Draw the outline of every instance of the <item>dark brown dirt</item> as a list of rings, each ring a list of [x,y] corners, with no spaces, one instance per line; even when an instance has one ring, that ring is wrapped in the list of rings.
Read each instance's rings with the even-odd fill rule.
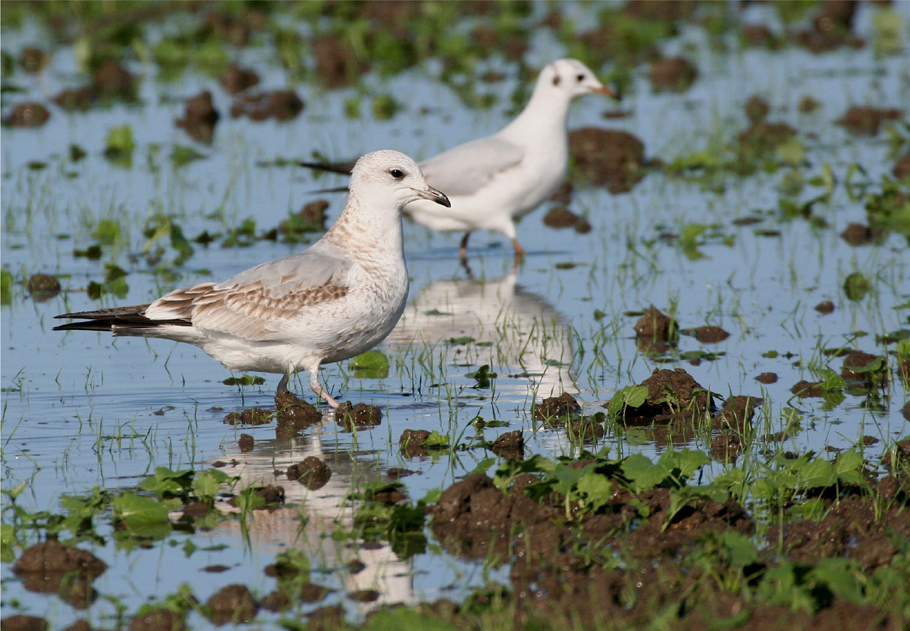
[[[80,619],[72,624],[64,628],[63,631],[92,631],[92,627],[88,622],[83,619]]]
[[[419,473],[416,471],[402,468],[394,467],[387,470],[386,475],[395,480],[412,475]]]
[[[761,24],[748,24],[743,26],[740,32],[740,37],[744,44],[751,47],[774,48],[778,47],[779,43],[779,39],[768,26]]]
[[[829,301],[822,301],[814,307],[815,310],[824,315],[827,315],[831,313],[835,310],[835,306],[833,302]]]
[[[136,101],[137,78],[131,73],[118,61],[111,59],[107,59],[100,64],[92,74],[91,87],[96,98],[113,98],[129,102]]]
[[[303,110],[305,105],[302,99],[292,90],[278,90],[269,92],[247,93],[237,95],[230,111],[233,118],[246,116],[253,121],[261,121],[273,118],[280,122],[288,121],[297,117]]]
[[[684,421],[688,422],[713,410],[713,402],[707,390],[698,384],[684,369],[678,368],[674,370],[662,369],[655,369],[651,376],[640,384],[648,388],[648,394],[644,404],[638,408],[626,408],[624,422],[628,424],[650,424],[654,422]]]
[[[588,127],[571,131],[569,138],[570,152],[573,157],[578,172],[586,179],[598,186],[605,186],[611,193],[616,194],[630,191],[645,175],[644,167],[651,165],[644,157],[644,144],[635,136],[625,131]]]
[[[813,398],[822,397],[824,393],[822,386],[822,382],[810,382],[802,379],[791,388],[791,392],[802,398]]]
[[[843,240],[852,246],[860,246],[874,243],[879,244],[883,243],[889,233],[886,229],[877,227],[872,227],[857,223],[851,223],[840,235]]]
[[[254,597],[246,586],[236,584],[224,587],[210,597],[206,603],[210,610],[209,619],[217,625],[221,625],[229,623],[249,622],[258,614],[259,607]]]
[[[581,408],[576,399],[568,393],[564,393],[558,397],[550,397],[535,405],[534,410],[534,418],[540,421],[549,422],[567,417],[580,412]]]
[[[634,326],[639,348],[644,351],[665,352],[677,341],[679,331],[677,322],[652,305],[644,313]]]
[[[857,4],[857,0],[826,0],[826,2],[819,3],[812,21],[812,28],[795,32],[792,37],[797,44],[804,47],[817,54],[833,50],[845,46],[856,48],[864,46],[864,42],[852,32],[852,24]]]
[[[2,121],[2,125],[13,127],[29,127],[33,128],[42,126],[50,119],[50,112],[42,104],[35,102],[24,102],[13,106],[8,115]]]
[[[280,438],[289,438],[295,436],[298,432],[321,422],[322,417],[319,411],[313,406],[290,392],[276,393],[275,402],[277,413],[277,422],[276,435]]]
[[[497,437],[489,446],[489,450],[505,460],[523,460],[524,456],[524,439],[521,430],[513,430],[515,431],[506,432]]]
[[[732,430],[743,433],[751,429],[753,416],[756,408],[762,405],[763,399],[756,397],[741,395],[735,395],[727,398],[721,408],[712,420],[712,427],[715,429]]]
[[[770,112],[771,108],[769,102],[765,98],[758,95],[752,95],[745,104],[744,110],[749,121],[754,124],[765,120]]]
[[[19,64],[25,72],[32,74],[40,73],[47,65],[49,61],[49,55],[44,51],[38,48],[32,47],[25,47],[19,52],[18,59]]]
[[[623,7],[622,12],[634,18],[655,21],[679,21],[691,17],[697,8],[698,0],[629,0]]]
[[[168,609],[163,608],[159,608],[147,613],[133,617],[130,622],[130,631],[182,631],[186,628],[185,617]]]
[[[771,372],[762,373],[755,377],[755,380],[763,384],[772,384],[778,382],[778,374]]]
[[[54,593],[77,609],[86,609],[98,596],[91,583],[107,569],[106,564],[89,552],[70,546],[63,545],[53,539],[33,546],[25,550],[20,557],[13,565],[13,572],[20,578],[25,589],[39,593]]]
[[[259,600],[259,606],[263,609],[276,613],[285,611],[290,608],[292,603],[290,598],[287,593],[280,589],[276,589],[271,592]]]
[[[768,155],[779,145],[796,135],[796,130],[785,123],[775,123],[763,121],[753,124],[737,136],[740,151],[747,160]]]
[[[306,583],[300,587],[299,595],[302,602],[307,603],[314,603],[322,600],[335,590],[313,583]]]
[[[360,59],[354,50],[338,36],[333,34],[315,36],[311,41],[312,51],[316,61],[316,75],[320,83],[325,87],[331,89],[347,86],[369,70],[369,66],[364,60]]]
[[[65,89],[50,99],[65,111],[86,111],[92,106],[95,96],[91,88],[86,86]]]
[[[19,614],[18,614],[1,619],[0,626],[5,631],[49,631],[51,626],[45,619],[38,617]]]
[[[270,423],[272,419],[272,413],[264,409],[255,407],[253,408],[245,409],[238,412],[231,412],[223,419],[223,423],[231,425],[247,425],[256,426]]]
[[[405,429],[399,440],[400,450],[402,454],[409,458],[420,457],[425,457],[429,454],[422,446],[430,436],[430,432],[426,430],[417,430]]]
[[[553,228],[565,228],[575,226],[580,217],[569,209],[564,207],[554,207],[547,212],[543,219],[543,223],[547,226]]]
[[[720,327],[708,325],[691,329],[687,329],[682,332],[688,335],[692,335],[700,342],[704,344],[718,343],[729,338],[730,334]]]
[[[372,406],[362,403],[358,403],[355,405],[348,401],[340,404],[339,408],[335,410],[335,421],[350,431],[356,428],[367,428],[377,426],[381,424],[382,416],[382,410],[377,406]]]
[[[347,593],[347,599],[360,603],[367,603],[374,602],[379,599],[380,594],[378,591],[371,589],[367,589],[363,590],[358,590]]]
[[[315,490],[324,487],[331,477],[331,470],[325,462],[314,456],[310,456],[298,463],[290,466],[287,470],[287,478],[290,480],[297,480],[311,490]]]
[[[184,116],[175,120],[176,126],[185,130],[190,137],[199,142],[206,144],[211,144],[214,134],[215,127],[220,118],[220,114],[214,106],[211,92],[206,90],[188,99],[185,104]]]
[[[858,136],[876,136],[883,121],[899,120],[902,115],[902,110],[891,108],[882,108],[867,106],[851,106],[837,123],[843,126],[851,133]]]
[[[58,280],[54,277],[47,274],[38,273],[31,276],[28,281],[27,288],[29,293],[36,302],[43,302],[59,294],[61,286]]]
[[[739,433],[731,431],[721,431],[712,439],[710,453],[711,457],[720,462],[731,463],[735,462],[744,449],[746,443],[744,439]]]
[[[242,454],[243,453],[247,453],[253,450],[255,446],[255,441],[253,437],[249,434],[242,433],[239,438],[238,442],[238,446]]]
[[[888,377],[887,371],[883,370],[872,375],[865,373],[857,372],[852,369],[865,367],[874,361],[881,359],[881,356],[876,355],[856,350],[849,353],[844,359],[841,375],[845,380],[852,382],[869,382],[872,378],[878,383],[885,383]]]
[[[231,64],[219,80],[222,86],[229,94],[236,94],[256,85],[260,83],[260,77],[254,70]]]
[[[684,92],[689,89],[698,77],[698,70],[696,65],[688,59],[681,57],[659,59],[652,63],[649,75],[653,90],[657,92],[667,91],[672,92]]]
[[[820,102],[811,96],[808,95],[801,98],[798,105],[798,112],[806,114],[817,111],[821,106]]]
[[[896,162],[893,168],[892,173],[897,180],[902,180],[910,178],[910,153],[908,153],[899,158]]]

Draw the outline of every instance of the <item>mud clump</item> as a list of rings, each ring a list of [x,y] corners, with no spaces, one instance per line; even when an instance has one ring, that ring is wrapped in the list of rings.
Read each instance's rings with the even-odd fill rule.
[[[588,127],[570,131],[569,141],[570,153],[574,160],[576,168],[583,177],[598,186],[605,186],[609,192],[616,194],[630,191],[639,182],[644,178],[645,168],[654,164],[645,160],[644,143],[633,135],[625,131]]]
[[[236,425],[249,425],[254,426],[267,424],[271,422],[272,418],[272,412],[261,408],[256,407],[245,409],[238,412],[230,412],[223,420],[223,424]]]
[[[893,168],[892,173],[896,179],[901,180],[910,178],[910,153],[908,153],[899,158],[896,162]]]
[[[1,619],[0,623],[0,627],[6,631],[50,631],[50,624],[43,618],[19,614],[18,614]]]
[[[795,33],[793,38],[797,44],[817,54],[833,50],[845,46],[859,48],[864,45],[864,41],[852,33],[853,22],[858,2],[854,0],[828,0],[818,4],[817,12],[812,20],[812,27]]]
[[[135,616],[131,619],[129,630],[132,631],[182,631],[186,628],[185,616],[165,608],[158,608],[146,613]]]
[[[901,110],[892,108],[888,109],[868,106],[851,106],[842,118],[836,122],[846,128],[851,134],[859,136],[874,136],[878,134],[882,121],[900,120],[902,114]]]
[[[738,135],[737,140],[741,157],[748,161],[769,156],[778,146],[791,139],[796,137],[796,129],[785,123],[775,123],[764,121],[754,123]]]
[[[290,392],[277,392],[275,398],[277,421],[276,435],[281,438],[293,437],[298,432],[321,422],[322,417],[319,411],[313,406]]]
[[[45,69],[49,62],[49,55],[41,49],[33,47],[24,47],[21,51],[18,57],[19,64],[26,73],[35,74],[39,73]]]
[[[805,380],[801,380],[791,387],[792,393],[801,398],[818,398],[824,396],[823,382],[812,382]]]
[[[564,228],[575,227],[577,231],[580,222],[586,223],[589,231],[590,229],[590,224],[580,216],[565,207],[559,206],[553,208],[547,212],[543,219],[543,223],[547,226],[553,228]]]
[[[255,441],[253,437],[249,434],[242,433],[239,438],[238,442],[238,446],[242,454],[243,453],[247,453],[253,450],[255,445]]]
[[[835,304],[831,301],[822,301],[814,307],[815,310],[823,315],[827,315],[831,313],[835,310]]]
[[[260,77],[254,70],[241,67],[233,63],[225,72],[220,79],[220,83],[225,90],[232,95],[243,91],[260,83]]]
[[[430,432],[426,430],[417,430],[405,429],[399,440],[400,450],[402,454],[409,458],[418,457],[425,457],[429,455],[427,450],[423,448],[424,443],[429,439]]]
[[[289,480],[297,480],[312,491],[324,487],[331,477],[331,470],[325,462],[314,456],[309,456],[302,461],[289,467],[286,474]]]
[[[250,120],[258,122],[273,118],[280,122],[285,122],[296,118],[303,110],[305,105],[302,99],[292,90],[276,90],[278,91],[240,94],[236,97],[230,111],[233,118],[247,116]]]
[[[627,406],[623,408],[623,422],[630,425],[677,421],[690,422],[695,418],[713,412],[714,406],[710,392],[704,388],[690,375],[684,369],[678,368],[674,370],[664,369],[655,369],[651,376],[638,385],[649,389],[644,402],[638,407]],[[609,407],[609,402],[603,407]]]
[[[763,399],[755,397],[742,395],[735,395],[727,398],[721,408],[712,419],[712,428],[717,429],[730,429],[742,433],[747,432],[752,426],[752,420],[756,407],[763,405]]]
[[[4,126],[14,127],[35,128],[43,126],[50,118],[50,112],[42,104],[35,102],[24,102],[16,105],[12,108],[7,116],[1,121]]]
[[[874,243],[879,244],[883,243],[888,233],[886,229],[878,227],[872,227],[857,223],[851,223],[847,227],[840,235],[843,240],[850,245],[855,247]]]
[[[881,362],[883,357],[876,355],[856,350],[849,353],[844,360],[841,375],[845,380],[852,382],[862,382],[872,386],[876,383],[882,384],[886,382],[888,378],[886,370],[873,370],[867,371],[861,370],[876,362]],[[884,366],[884,362],[880,365]]]
[[[340,405],[335,411],[335,421],[350,431],[356,428],[365,428],[377,426],[381,424],[382,412],[378,406],[372,406],[362,403],[353,404],[349,401],[340,404]]]
[[[778,374],[771,372],[764,372],[755,377],[755,380],[763,384],[769,385],[778,382]]]
[[[771,107],[767,99],[757,95],[753,95],[745,102],[744,110],[749,121],[754,124],[765,120],[770,112]]]
[[[710,451],[711,457],[720,462],[735,462],[741,454],[745,447],[745,443],[743,438],[739,433],[731,431],[722,431],[712,439]]]
[[[506,432],[497,437],[489,446],[488,449],[498,456],[506,460],[523,460],[524,456],[524,440],[522,432],[519,429],[514,431]]]
[[[622,7],[622,12],[631,17],[652,21],[679,21],[691,17],[697,8],[698,0],[630,0]]]
[[[636,334],[639,349],[643,351],[666,352],[678,339],[679,329],[675,319],[668,316],[652,305],[644,313],[634,325],[634,330]]]
[[[226,586],[211,596],[206,603],[209,610],[209,620],[218,625],[251,621],[258,614],[259,607],[254,597],[246,586],[237,584]]]
[[[13,565],[13,571],[22,581],[24,588],[31,592],[56,594],[77,609],[85,609],[98,597],[91,583],[106,570],[107,565],[91,553],[71,546],[64,545],[54,540],[50,540],[33,546],[25,550],[20,557]]]
[[[704,326],[683,330],[682,333],[695,337],[695,339],[704,344],[711,344],[721,342],[729,338],[730,333],[720,327],[709,325]]]
[[[369,70],[369,64],[358,56],[352,48],[338,36],[333,34],[315,36],[311,41],[312,51],[316,61],[316,75],[320,83],[325,87],[331,89],[342,87],[349,85]]]
[[[99,67],[92,73],[91,88],[95,97],[103,99],[108,98],[132,102],[137,100],[136,94],[137,86],[136,77],[131,73],[119,62],[111,58],[101,63]]]
[[[46,274],[39,273],[31,276],[28,281],[27,286],[28,292],[36,302],[43,302],[52,298],[61,292],[61,286],[58,280],[53,276]]]
[[[672,92],[684,92],[689,89],[698,77],[698,70],[694,63],[684,57],[673,57],[661,59],[652,63],[649,76],[653,88],[655,92],[667,91]]]
[[[551,422],[555,420],[562,419],[580,412],[581,408],[576,399],[568,393],[564,393],[557,397],[550,397],[535,405],[534,410],[534,415],[535,419],[545,422]]]
[[[185,104],[184,116],[175,120],[175,126],[184,129],[191,138],[204,144],[211,144],[213,139],[215,127],[220,118],[220,114],[214,106],[211,92],[206,90],[188,99]]]

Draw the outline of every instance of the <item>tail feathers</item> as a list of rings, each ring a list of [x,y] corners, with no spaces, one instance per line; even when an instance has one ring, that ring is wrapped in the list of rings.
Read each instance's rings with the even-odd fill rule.
[[[316,162],[298,161],[296,165],[312,169],[342,174],[347,175],[351,175],[354,164],[353,162],[328,163]]]
[[[56,319],[68,319],[84,320],[80,322],[72,322],[55,327],[54,331],[81,330],[108,331],[117,328],[153,328],[165,325],[192,326],[190,321],[181,319],[163,320],[154,320],[147,318],[144,314],[149,304],[63,314],[55,316]]]

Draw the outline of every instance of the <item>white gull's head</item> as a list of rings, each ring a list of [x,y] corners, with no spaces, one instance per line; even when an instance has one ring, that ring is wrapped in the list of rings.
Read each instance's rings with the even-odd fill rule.
[[[586,65],[575,59],[565,58],[552,62],[541,71],[535,91],[540,90],[553,95],[559,94],[568,100],[590,93],[596,93],[616,98],[616,93],[612,89],[603,85]]]
[[[417,163],[405,154],[391,150],[382,150],[363,155],[354,166],[349,188],[351,197],[374,206],[396,209],[400,212],[408,203],[421,199],[426,199],[447,207],[451,205],[448,199],[443,193],[428,185]]]

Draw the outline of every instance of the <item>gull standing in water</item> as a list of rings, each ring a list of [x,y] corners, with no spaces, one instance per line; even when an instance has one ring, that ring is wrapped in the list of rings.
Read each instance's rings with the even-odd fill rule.
[[[363,155],[353,168],[347,207],[324,236],[304,252],[256,266],[221,283],[207,282],[171,292],[149,304],[64,314],[55,317],[84,320],[59,326],[54,330],[110,330],[116,335],[162,338],[196,345],[231,371],[256,371],[282,374],[277,391],[287,391],[288,376],[301,370],[310,372],[310,388],[335,409],[339,404],[321,386],[317,375],[320,365],[348,359],[370,349],[384,339],[395,326],[405,307],[409,284],[403,252],[401,213],[406,205],[420,199],[449,207],[450,202],[444,194],[427,184],[417,163],[402,153],[385,150]]]
[[[464,232],[459,251],[461,259],[465,260],[469,235],[477,229],[498,232],[511,240],[517,259],[526,253],[518,240],[514,221],[531,212],[552,195],[564,180],[568,165],[567,117],[570,104],[574,98],[593,92],[616,98],[616,93],[601,83],[587,66],[575,59],[561,59],[548,65],[541,71],[529,102],[515,120],[494,135],[464,143],[419,164],[429,183],[447,192],[451,200],[451,208],[441,209],[439,205],[418,200],[408,205],[404,213],[431,230],[446,232]],[[349,165],[299,162],[301,166],[344,173],[349,172]]]

